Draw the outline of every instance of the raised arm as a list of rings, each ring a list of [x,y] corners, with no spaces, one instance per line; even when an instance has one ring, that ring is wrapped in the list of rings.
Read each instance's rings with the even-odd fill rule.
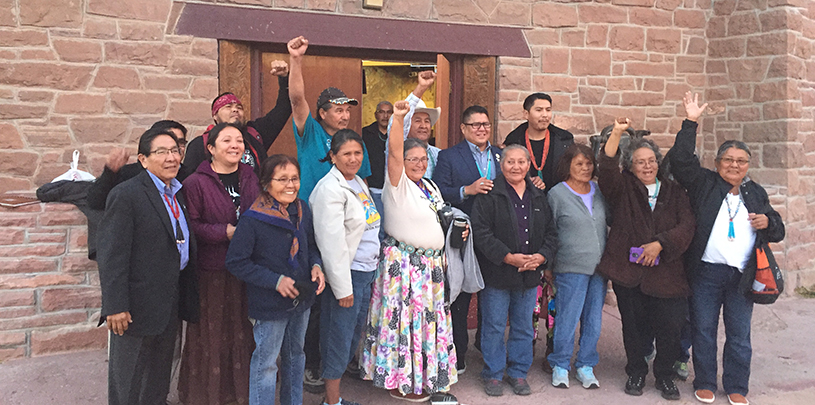
[[[686,120],[683,121],[681,130],[677,135],[674,145],[667,154],[667,156],[671,163],[671,172],[680,184],[688,190],[689,194],[694,195],[696,191],[696,187],[706,170],[702,168],[698,158],[695,154],[697,123],[698,119],[707,107],[707,103],[701,106],[698,105],[698,94],[693,95],[690,91],[685,94],[683,101],[687,116]]]
[[[401,178],[401,174],[404,169],[404,138],[397,136],[388,136],[388,154],[387,169],[390,183],[396,188]],[[395,134],[402,133],[403,129],[405,116],[410,109],[407,101],[397,101],[394,105],[394,111],[391,132]]]
[[[605,154],[610,157],[615,157],[618,151],[622,133],[627,130],[630,126],[630,119],[622,117],[618,117],[614,122],[614,126],[604,148]]]
[[[297,135],[302,136],[304,126],[310,112],[305,95],[305,91],[302,70],[302,58],[308,47],[308,40],[300,36],[289,41],[287,45],[288,51],[290,55],[289,88],[289,96],[291,101],[293,122],[297,129]]]
[[[288,83],[288,74],[289,70],[288,65],[285,61],[279,60],[271,61],[271,74],[278,78],[279,91],[275,106],[264,116],[253,121],[253,125],[262,138],[264,148],[268,149],[273,143],[284,127],[288,119],[292,112],[292,105],[289,98]]]

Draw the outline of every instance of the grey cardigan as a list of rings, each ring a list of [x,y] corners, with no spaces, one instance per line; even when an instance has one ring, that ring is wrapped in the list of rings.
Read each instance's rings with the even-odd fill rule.
[[[607,233],[606,203],[596,183],[592,182],[595,190],[592,205],[594,215],[590,215],[581,198],[574,194],[562,181],[555,186],[548,192],[548,199],[558,231],[558,248],[552,268],[555,273],[573,273],[590,275],[594,274],[596,267],[600,260],[605,248]]]

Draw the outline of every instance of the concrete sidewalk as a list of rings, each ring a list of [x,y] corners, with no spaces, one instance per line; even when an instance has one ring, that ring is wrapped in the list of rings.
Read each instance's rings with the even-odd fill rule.
[[[752,334],[753,352],[750,400],[753,405],[815,405],[815,299],[785,298],[770,306],[755,305]],[[483,363],[477,350],[469,350],[467,358],[468,370],[453,387],[452,391],[463,404],[509,404],[518,405],[599,404],[606,405],[639,404],[700,404],[693,397],[691,380],[676,382],[683,396],[680,401],[663,400],[654,387],[653,376],[649,376],[643,397],[628,396],[622,391],[627,377],[624,372],[625,356],[622,346],[619,317],[616,308],[606,306],[604,314],[603,330],[599,346],[601,360],[595,371],[602,388],[595,390],[584,390],[572,375],[571,389],[556,389],[551,386],[550,376],[541,371],[542,353],[538,353],[528,378],[534,394],[526,397],[515,396],[507,386],[503,397],[490,398],[483,392],[478,376]],[[0,365],[0,405],[85,405],[106,403],[106,377],[107,369],[104,350],[75,353],[9,361]],[[367,405],[380,404],[408,404],[403,401],[392,399],[386,391],[374,388],[367,382],[347,378],[343,379],[343,392],[350,399]],[[318,405],[321,397],[307,393],[304,401],[308,405]],[[715,404],[728,404],[725,394],[720,389]],[[723,329],[719,339],[723,341]]]

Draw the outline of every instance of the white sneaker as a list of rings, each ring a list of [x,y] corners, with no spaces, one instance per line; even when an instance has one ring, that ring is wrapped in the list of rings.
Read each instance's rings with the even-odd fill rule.
[[[584,388],[589,389],[594,389],[599,388],[599,382],[596,378],[593,373],[593,368],[588,366],[577,368],[576,373],[577,380],[581,382]]]
[[[552,386],[559,388],[569,388],[569,375],[568,370],[557,366],[553,367],[552,382]]]

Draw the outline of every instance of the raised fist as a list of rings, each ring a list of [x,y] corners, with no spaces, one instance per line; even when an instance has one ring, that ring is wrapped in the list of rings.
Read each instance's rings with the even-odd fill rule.
[[[288,65],[285,61],[279,60],[275,60],[271,62],[271,74],[275,76],[284,77],[288,75],[289,70]]]
[[[289,54],[294,57],[300,57],[304,55],[308,47],[308,40],[302,36],[298,36],[288,42],[287,47]]]
[[[402,118],[406,116],[410,109],[409,104],[406,100],[399,100],[401,101],[397,101],[394,105],[394,116]]]

